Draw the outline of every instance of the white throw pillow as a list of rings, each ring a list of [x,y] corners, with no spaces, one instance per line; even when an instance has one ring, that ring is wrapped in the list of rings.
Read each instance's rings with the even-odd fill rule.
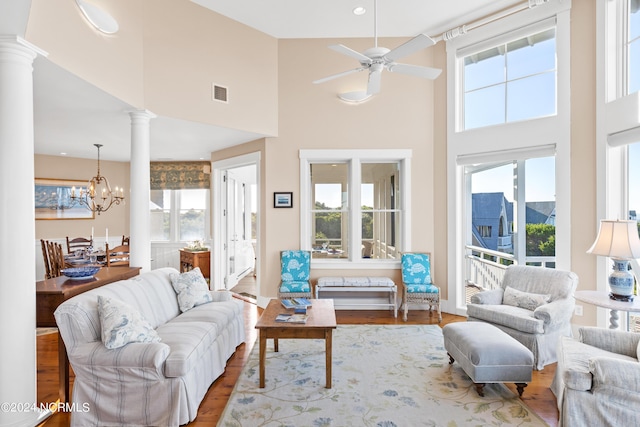
[[[187,272],[179,274],[174,273],[170,275],[171,282],[174,289],[177,294],[178,301],[181,312],[185,312],[196,306],[206,303],[211,302],[212,298],[207,283],[198,266],[196,268]]]
[[[157,333],[148,321],[144,318],[140,312],[133,307],[119,300],[102,296],[98,296],[98,312],[101,325],[101,330],[102,340],[105,346],[110,349],[114,349],[119,348],[131,342],[159,342],[160,338]]]
[[[533,311],[538,307],[549,302],[551,297],[551,294],[540,294],[524,292],[507,286],[505,289],[503,297],[503,304],[524,308]]]

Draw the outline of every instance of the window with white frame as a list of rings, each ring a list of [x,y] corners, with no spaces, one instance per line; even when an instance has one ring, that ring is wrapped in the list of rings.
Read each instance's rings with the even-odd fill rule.
[[[312,261],[344,264],[363,261],[369,263],[375,260],[396,260],[405,246],[409,215],[402,197],[410,187],[407,180],[411,151],[407,150],[301,150],[300,154],[301,164],[301,246],[312,250]]]
[[[206,239],[208,226],[209,189],[182,189],[174,190],[164,189],[162,190],[150,190],[150,208],[151,240],[163,242],[187,242]]]
[[[500,41],[488,41],[461,51],[463,66],[463,129],[470,129],[553,115],[556,114],[556,83],[557,77],[555,27],[551,20],[542,26],[537,25],[528,33],[523,34],[522,30],[515,32],[510,40],[506,41],[501,36]]]
[[[626,5],[627,9],[625,14],[626,28],[625,34],[626,36],[626,42],[627,62],[626,66],[627,74],[627,94],[637,92],[640,88],[640,0],[627,0]]]
[[[460,315],[466,313],[468,283],[489,289],[498,286],[506,265],[514,262],[567,268],[570,261],[566,248],[570,248],[570,169],[570,42],[571,4],[567,2],[548,2],[496,20],[447,41],[448,89],[448,116],[454,118],[447,123],[448,180],[448,240],[449,296]],[[545,222],[557,224],[558,233],[553,233],[545,223],[536,227],[547,233],[541,249],[548,250],[557,245],[556,257],[531,253],[527,240],[528,207],[546,215]],[[544,194],[535,194],[533,188],[539,184]],[[485,238],[487,227],[491,226],[491,239]],[[482,205],[487,200],[491,201],[490,210]],[[489,216],[484,219],[473,216],[480,213]]]

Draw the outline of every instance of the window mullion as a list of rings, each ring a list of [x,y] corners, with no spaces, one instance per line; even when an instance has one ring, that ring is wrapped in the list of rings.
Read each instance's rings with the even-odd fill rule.
[[[361,247],[362,243],[361,239],[362,229],[361,188],[362,174],[361,160],[357,158],[351,161],[349,177],[349,216],[349,257],[351,261],[360,260],[363,251],[356,250]]]
[[[171,223],[170,227],[171,231],[171,241],[176,242],[180,242],[179,235],[179,222],[181,205],[180,204],[181,199],[179,190],[171,190],[172,200],[172,204],[173,208],[171,211]]]

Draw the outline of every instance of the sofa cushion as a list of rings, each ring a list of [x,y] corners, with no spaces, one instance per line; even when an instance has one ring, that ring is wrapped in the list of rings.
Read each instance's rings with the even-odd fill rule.
[[[101,335],[104,345],[109,349],[116,349],[133,342],[159,342],[160,338],[157,333],[141,313],[130,305],[116,299],[99,295],[97,298],[98,302],[98,313],[101,325]]]
[[[557,353],[563,358],[559,360],[558,369],[565,369],[562,373],[564,382],[567,387],[575,390],[584,391],[591,390],[592,384],[592,374],[590,371],[589,360],[595,357],[604,357],[634,361],[631,357],[620,354],[607,351],[594,346],[588,345],[569,337],[561,337],[561,350]]]
[[[549,302],[551,297],[551,294],[543,294],[531,293],[518,290],[508,286],[504,289],[503,304],[524,308],[533,311],[538,307]]]
[[[536,334],[540,334],[544,333],[544,324],[543,320],[534,318],[533,311],[508,305],[491,305],[467,304],[467,311],[468,316],[487,322],[501,325],[527,333]]]
[[[242,316],[242,304],[237,301],[239,300],[229,300],[231,301],[218,302],[214,304],[210,304],[198,306],[182,314],[171,321],[172,323],[191,322],[207,322],[215,324],[220,330],[224,330],[230,322],[231,322],[238,316]]]
[[[170,275],[172,285],[177,295],[178,302],[181,312],[185,312],[196,306],[213,301],[207,283],[198,266],[192,270],[180,274],[174,273]]]
[[[218,337],[219,329],[215,323],[194,321],[192,322],[176,321],[172,320],[164,325],[160,326],[157,331],[163,342],[170,347],[170,352],[165,362],[164,373],[166,377],[180,377],[184,376],[188,373],[196,366],[205,353],[211,351],[211,347]]]

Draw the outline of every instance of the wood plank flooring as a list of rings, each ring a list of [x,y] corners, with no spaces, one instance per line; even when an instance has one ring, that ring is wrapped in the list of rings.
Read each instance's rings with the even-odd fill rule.
[[[223,411],[239,375],[257,339],[257,331],[254,326],[262,310],[253,304],[244,301],[244,315],[246,331],[246,343],[242,344],[228,362],[226,370],[212,385],[200,406],[197,418],[187,427],[208,427],[215,426]],[[57,351],[58,334],[54,333],[37,337],[37,398],[40,403],[48,403],[57,401],[58,380]],[[543,371],[533,371],[533,380],[525,390],[522,400],[552,427],[557,426],[558,413],[555,398],[549,388],[555,371],[555,364],[546,366]],[[437,315],[424,311],[409,311],[408,323],[403,322],[400,313],[396,319],[390,311],[337,310],[336,315],[338,324],[437,324]],[[43,424],[47,427],[69,427],[70,418],[69,413],[56,413]],[[443,313],[441,327],[447,324],[467,320],[463,317]],[[506,384],[515,393],[515,385]]]

